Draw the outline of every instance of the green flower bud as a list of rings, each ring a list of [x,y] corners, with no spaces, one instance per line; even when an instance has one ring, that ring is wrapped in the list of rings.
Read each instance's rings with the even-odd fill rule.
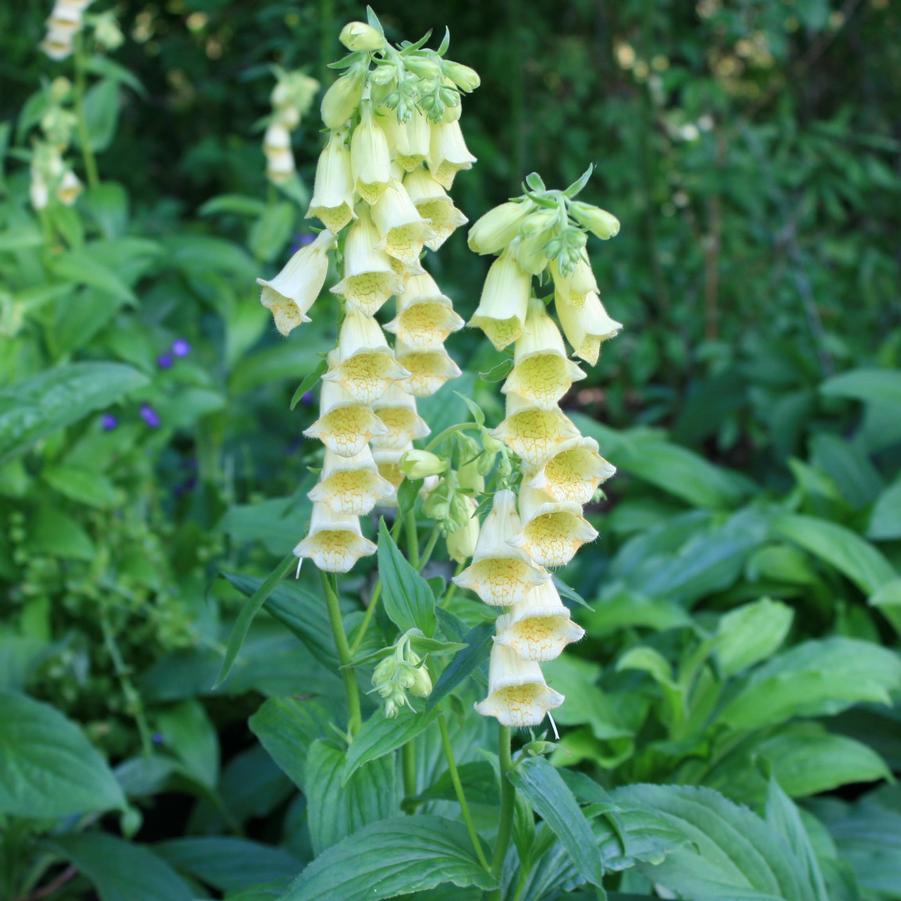
[[[410,687],[411,693],[416,697],[424,698],[430,696],[432,689],[432,681],[426,667],[422,666],[417,668],[413,671],[414,677],[413,683]]]
[[[404,455],[400,463],[400,469],[404,476],[410,479],[417,480],[432,475],[437,475],[445,471],[447,467],[447,462],[431,452],[420,450],[411,450]]]
[[[349,51],[372,51],[380,49],[385,45],[385,38],[377,29],[364,22],[353,21],[346,24],[339,35],[339,40]]]
[[[421,78],[431,78],[436,79],[440,77],[441,72],[439,63],[433,58],[422,56],[411,56],[404,58],[404,66],[408,70]]]
[[[558,220],[557,210],[543,209],[532,214],[528,217],[513,250],[516,260],[522,269],[532,275],[537,275],[545,269],[549,261],[549,246],[554,237],[554,227]]]
[[[344,75],[338,78],[328,89],[323,97],[321,104],[321,117],[326,127],[336,129],[342,125],[354,114],[361,100],[365,77],[364,69],[352,69]]]
[[[467,93],[471,92],[480,86],[480,78],[477,72],[473,69],[465,65],[455,62],[445,60],[443,66],[444,74],[450,78],[461,90]]]
[[[453,507],[459,499],[464,508],[466,517],[462,526],[449,533],[446,539],[446,545],[449,557],[454,560],[461,563],[466,561],[474,554],[479,535],[480,527],[478,518],[475,514],[477,507],[475,500],[465,495],[455,495]]]
[[[607,211],[592,205],[577,201],[572,201],[569,206],[569,211],[578,222],[600,239],[605,240],[617,235],[620,229],[620,224],[618,219]]]
[[[480,255],[500,253],[516,237],[533,207],[529,201],[509,201],[494,208],[479,218],[468,232],[468,245],[471,251]]]

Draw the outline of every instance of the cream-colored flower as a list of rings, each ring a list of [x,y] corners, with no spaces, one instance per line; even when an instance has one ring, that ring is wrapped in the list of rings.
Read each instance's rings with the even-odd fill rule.
[[[403,286],[403,279],[393,268],[391,260],[381,247],[381,239],[366,207],[361,206],[357,219],[348,231],[344,252],[344,268],[342,280],[332,288],[332,292],[344,296],[350,309],[358,310],[370,316],[374,315],[391,295],[399,292]]]
[[[295,166],[289,131],[285,126],[278,122],[274,122],[268,126],[264,138],[263,149],[267,164],[267,177],[275,183],[281,183],[288,179],[295,170]]]
[[[449,334],[462,328],[463,320],[453,309],[452,301],[442,293],[432,277],[427,272],[409,277],[403,291],[397,298],[397,316],[385,326],[385,330],[394,334],[406,345],[419,348],[433,348],[445,341]]]
[[[429,157],[431,132],[428,120],[424,114],[415,110],[406,122],[399,122],[394,112],[390,111],[386,118],[388,122],[386,129],[392,149],[394,159],[404,172],[409,172],[420,166]]]
[[[370,512],[376,504],[389,502],[395,495],[394,486],[380,475],[370,449],[366,447],[355,456],[345,456],[326,450],[323,468],[319,481],[307,495],[312,501],[325,503],[337,513],[364,515]]]
[[[430,125],[430,145],[428,165],[432,175],[445,189],[450,190],[456,174],[460,171],[470,169],[477,160],[468,150],[458,121]]]
[[[403,386],[413,395],[419,397],[432,395],[446,382],[461,375],[461,370],[449,355],[442,345],[424,349],[407,345],[398,339],[395,343],[396,360],[409,372],[409,379]]]
[[[329,353],[329,368],[322,380],[338,383],[358,401],[370,404],[384,393],[392,382],[404,380],[411,374],[399,364],[376,320],[357,310],[351,309],[347,313],[341,326],[337,348]]]
[[[73,53],[75,36],[82,27],[82,9],[72,5],[57,3],[54,7],[46,22],[47,31],[41,47],[50,58],[58,61],[66,58]]]
[[[448,533],[446,537],[446,546],[449,558],[459,563],[463,563],[472,556],[476,548],[480,532],[479,518],[476,514],[478,505],[475,499],[466,495],[459,495],[468,514],[465,524]]]
[[[541,490],[557,501],[566,501],[582,505],[589,503],[600,484],[614,475],[617,469],[600,455],[597,442],[589,437],[578,437],[562,443],[538,470],[526,476],[527,485]]]
[[[321,571],[347,573],[360,558],[374,554],[377,549],[376,545],[362,535],[359,520],[356,516],[336,513],[325,503],[314,503],[309,531],[307,535],[294,549],[293,554],[301,560],[310,558]]]
[[[337,383],[324,381],[321,388],[319,418],[303,432],[304,436],[320,440],[328,450],[346,456],[353,456],[361,452],[367,444],[389,434],[388,428],[367,404],[361,403]]]
[[[360,67],[354,67],[340,77],[336,79],[326,91],[321,102],[321,118],[327,128],[336,129],[343,125],[354,113],[361,100],[365,78],[365,71]]]
[[[318,159],[315,177],[313,194],[306,214],[307,218],[318,217],[328,229],[336,234],[348,224],[354,216],[353,205],[353,181],[351,169],[350,152],[345,142],[344,133],[332,132],[328,142]]]
[[[395,489],[399,488],[405,477],[401,469],[401,460],[407,452],[413,449],[411,444],[401,448],[383,448],[374,443],[373,448],[373,456],[377,465],[380,475],[393,485]],[[396,506],[396,494],[384,505],[389,507]]]
[[[489,667],[489,692],[487,698],[475,704],[475,708],[482,716],[494,716],[501,725],[509,727],[524,727],[540,725],[549,710],[559,707],[565,700],[564,696],[547,685],[538,662],[523,659],[508,647],[495,643],[491,652]]]
[[[295,253],[279,273],[270,280],[257,278],[257,283],[262,287],[261,303],[272,312],[276,326],[280,333],[287,336],[295,327],[310,320],[307,314],[322,290],[328,271],[328,254],[335,242],[334,234],[324,229],[313,242]]]
[[[293,154],[290,150],[287,154],[281,154],[267,158],[266,174],[268,179],[275,184],[283,184],[288,181],[295,172],[295,163]]]
[[[556,260],[551,262],[550,269],[553,280],[555,292],[555,301],[559,304],[562,300],[576,307],[581,306],[584,302],[586,295],[591,292],[598,292],[598,286],[586,251],[583,247],[578,261],[570,273],[564,274],[561,270]]]
[[[533,203],[527,200],[507,201],[490,210],[477,220],[470,229],[467,237],[469,249],[480,255],[501,253],[516,238],[527,217],[535,208]]]
[[[535,298],[529,302],[528,313],[521,337],[517,340],[514,350],[514,366],[502,389],[503,393],[515,393],[538,406],[547,409],[554,407],[570,388],[573,382],[585,378],[585,374],[573,361],[567,358],[563,340],[556,325],[547,313],[543,303]]]
[[[426,246],[433,250],[437,251],[456,229],[468,221],[467,217],[454,205],[453,201],[444,189],[424,167],[418,167],[409,172],[403,180],[404,187],[422,217],[429,220],[432,235],[426,242]]]
[[[526,321],[532,278],[520,268],[511,254],[505,252],[491,265],[482,290],[479,304],[469,324],[482,330],[497,350],[502,349],[520,338]]]
[[[373,402],[372,408],[385,427],[386,432],[380,436],[375,443],[381,449],[399,449],[410,446],[411,441],[425,437],[430,434],[430,429],[423,419],[418,415],[415,397],[403,389],[400,384],[391,384],[383,395]]]
[[[558,502],[540,490],[524,485],[521,489],[519,499],[519,510],[522,523],[522,533],[513,540],[515,545],[524,549],[535,563],[547,567],[558,567],[568,563],[583,544],[593,541],[599,534],[583,516],[580,505],[568,502]]]
[[[622,324],[612,319],[607,313],[598,295],[590,291],[579,306],[560,295],[555,295],[555,306],[563,331],[575,354],[593,366],[597,364],[602,343],[616,336],[622,328]]]
[[[76,174],[71,169],[67,169],[61,179],[56,191],[56,196],[59,201],[65,205],[70,206],[74,204],[78,196],[82,193],[83,189],[82,183]]]
[[[388,142],[384,131],[376,121],[369,102],[364,102],[361,107],[361,119],[353,133],[351,143],[351,164],[355,187],[358,194],[370,205],[376,203],[390,182],[391,163]]]
[[[429,222],[422,217],[400,181],[392,180],[372,207],[372,218],[381,237],[381,246],[388,255],[409,267],[418,261],[425,242],[432,234]]]
[[[523,600],[533,588],[551,577],[534,564],[524,550],[510,543],[521,534],[521,524],[516,508],[516,497],[512,491],[505,489],[494,494],[492,509],[484,521],[473,555],[472,563],[452,580],[459,586],[472,591],[485,603],[494,606],[508,606]]]
[[[580,640],[585,634],[583,629],[571,619],[570,612],[562,602],[552,579],[547,579],[529,592],[523,600],[515,604],[510,612],[499,617],[496,622],[496,644],[508,647],[524,659],[539,661],[549,661],[559,656],[567,644]]]
[[[506,417],[490,434],[501,441],[531,467],[538,466],[568,440],[580,437],[578,429],[558,407],[542,408],[512,392],[508,392],[506,398]]]

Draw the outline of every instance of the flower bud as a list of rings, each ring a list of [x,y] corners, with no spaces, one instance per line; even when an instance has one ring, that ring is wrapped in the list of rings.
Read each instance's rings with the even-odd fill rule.
[[[337,79],[328,89],[323,97],[321,104],[321,117],[326,127],[336,129],[345,123],[354,113],[361,100],[365,76],[364,69],[352,69]]]
[[[347,49],[353,52],[378,50],[384,46],[385,38],[377,29],[363,22],[353,21],[346,24],[340,33],[339,40]]]
[[[447,76],[465,93],[469,93],[476,89],[480,86],[480,78],[477,72],[473,69],[467,66],[453,61],[445,60],[443,64],[443,72]]]
[[[511,248],[521,268],[532,275],[536,275],[542,272],[548,264],[549,251],[548,245],[554,234],[554,227],[558,220],[557,210],[543,209],[529,215],[522,227],[520,235],[513,244]]]
[[[458,494],[454,498],[454,504],[459,503],[465,511],[466,517],[463,524],[448,534],[446,540],[446,544],[448,555],[457,562],[461,563],[465,562],[473,555],[479,538],[480,526],[478,518],[476,514],[477,506],[475,499],[466,495]]]
[[[534,208],[530,201],[510,201],[493,208],[478,219],[468,232],[468,247],[472,252],[482,255],[499,253],[517,236],[528,215]]]
[[[433,685],[428,670],[424,665],[413,669],[413,681],[409,688],[411,693],[416,697],[425,698],[431,694]]]
[[[569,211],[576,220],[599,239],[606,240],[617,235],[620,229],[620,223],[618,219],[607,211],[592,205],[577,201],[572,201],[569,206]]]
[[[432,475],[436,475],[445,471],[447,467],[447,462],[431,452],[413,449],[407,452],[401,460],[400,467],[401,471],[405,477],[416,480]]]

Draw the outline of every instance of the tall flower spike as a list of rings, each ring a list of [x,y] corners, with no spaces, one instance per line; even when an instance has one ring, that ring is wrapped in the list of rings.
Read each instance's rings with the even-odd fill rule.
[[[452,200],[440,183],[435,180],[425,168],[419,167],[408,173],[403,180],[404,187],[419,213],[422,217],[430,221],[431,237],[424,242],[429,249],[437,251],[457,228],[467,223],[468,219],[454,204]]]
[[[540,489],[557,502],[568,502],[584,505],[591,501],[599,485],[615,474],[615,468],[600,455],[597,442],[589,437],[575,437],[561,444],[552,455],[537,470],[526,475],[526,483],[529,487]]]
[[[531,277],[521,269],[511,254],[504,253],[491,265],[484,284],[479,304],[469,324],[482,330],[497,350],[501,350],[518,339],[522,334],[527,316],[531,286]]]
[[[409,447],[413,440],[426,437],[431,431],[428,426],[418,413],[415,398],[398,384],[392,384],[383,395],[373,402],[372,409],[385,428],[386,432],[373,440],[373,446],[382,449],[401,449]]]
[[[524,659],[538,661],[549,661],[559,656],[567,644],[580,640],[585,634],[583,629],[572,621],[569,611],[562,602],[552,579],[547,579],[527,593],[523,600],[514,605],[510,613],[500,616],[496,622],[497,635],[495,642],[514,651]]]
[[[534,564],[526,552],[510,543],[521,534],[521,524],[516,509],[516,497],[512,491],[505,489],[495,493],[492,508],[482,526],[471,564],[452,580],[459,586],[471,590],[485,603],[494,606],[508,606],[524,599],[534,587],[549,579],[549,575]]]
[[[334,235],[326,229],[309,245],[297,251],[279,273],[271,280],[257,279],[257,283],[262,287],[261,303],[271,311],[278,331],[286,336],[301,323],[310,321],[307,314],[322,290],[328,271],[328,252],[335,244]]]
[[[349,149],[346,144],[344,132],[333,132],[317,163],[313,194],[306,214],[307,218],[315,217],[320,219],[327,228],[336,234],[348,224],[354,216],[353,203],[353,182]]]
[[[512,392],[506,394],[506,417],[490,434],[502,442],[521,458],[527,466],[536,467],[554,454],[556,450],[572,439],[581,437],[578,429],[558,407],[542,408]]]
[[[323,468],[319,483],[307,494],[312,501],[325,503],[337,513],[364,515],[370,512],[377,504],[391,501],[395,493],[394,486],[380,475],[372,454],[367,446],[361,452],[353,456],[345,456],[326,450]]]
[[[335,513],[326,503],[314,503],[309,531],[307,535],[294,549],[293,554],[301,561],[306,558],[312,559],[317,568],[324,571],[344,573],[348,572],[361,557],[372,555],[376,550],[376,545],[363,536],[358,518],[352,515]]]
[[[622,324],[609,317],[596,292],[588,292],[579,306],[559,295],[555,296],[555,306],[564,333],[576,356],[593,366],[597,364],[602,343],[616,336],[622,328]]]
[[[388,428],[367,404],[361,403],[335,381],[323,381],[321,391],[319,419],[303,432],[304,436],[322,441],[327,450],[346,456],[353,456],[361,453],[370,441],[389,434]]]
[[[558,502],[543,492],[523,485],[519,498],[519,510],[522,522],[522,533],[512,542],[517,546],[523,548],[534,562],[546,567],[557,567],[567,565],[583,544],[593,541],[598,537],[598,533],[582,515],[581,505],[574,503]]]
[[[496,642],[491,651],[489,666],[489,692],[486,698],[476,704],[475,708],[480,714],[494,716],[503,725],[509,727],[526,727],[539,725],[550,710],[560,706],[565,700],[564,696],[547,685],[538,662],[523,659],[509,648]]]
[[[412,347],[423,348],[433,348],[445,341],[449,334],[463,328],[463,320],[453,309],[452,301],[442,293],[432,277],[427,273],[409,276],[403,291],[397,298],[397,316],[385,326],[385,330],[394,333],[401,342]]]

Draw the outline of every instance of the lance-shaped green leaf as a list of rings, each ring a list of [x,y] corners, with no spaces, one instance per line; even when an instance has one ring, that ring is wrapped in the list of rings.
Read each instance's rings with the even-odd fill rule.
[[[427,636],[433,636],[436,627],[435,598],[428,583],[400,552],[383,519],[379,528],[378,557],[378,568],[383,587],[383,603],[385,611],[394,624],[403,631],[416,627]]]

